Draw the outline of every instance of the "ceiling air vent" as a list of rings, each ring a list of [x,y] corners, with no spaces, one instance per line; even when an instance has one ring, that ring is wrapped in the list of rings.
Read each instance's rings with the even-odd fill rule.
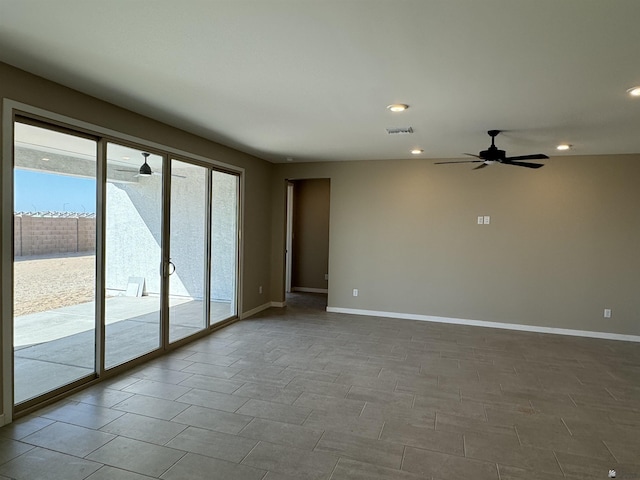
[[[386,129],[388,134],[391,135],[411,134],[413,131],[412,127],[391,127],[393,128],[388,128]]]

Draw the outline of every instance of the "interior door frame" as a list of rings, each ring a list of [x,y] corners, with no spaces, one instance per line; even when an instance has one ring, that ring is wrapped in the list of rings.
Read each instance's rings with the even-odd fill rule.
[[[292,289],[293,248],[293,214],[295,190],[294,185],[296,185],[287,179],[286,184],[286,228],[285,251],[285,293],[291,293]]]
[[[193,340],[242,317],[243,254],[244,196],[245,169],[232,165],[80,120],[17,101],[5,98],[2,103],[2,158],[6,160],[0,166],[1,206],[2,213],[0,243],[0,289],[2,293],[0,307],[2,318],[12,320],[2,322],[1,361],[2,379],[0,401],[0,426],[11,422],[15,416],[13,392],[13,263],[14,259],[13,226],[14,191],[13,186],[13,162],[14,148],[14,123],[18,115],[36,119],[48,124],[99,137],[97,152],[96,253],[96,329],[95,372],[93,381],[83,381],[77,386],[75,381],[64,393],[55,393],[21,412],[25,413],[70,394],[86,385],[118,373],[136,362],[142,362]],[[104,211],[106,199],[106,142],[113,142],[151,151],[163,155],[163,170],[170,173],[170,158],[209,167],[209,171],[218,170],[238,177],[238,192],[236,212],[236,258],[235,307],[236,315],[210,328],[207,314],[207,328],[198,333],[168,344],[168,287],[167,263],[170,250],[168,241],[169,229],[164,223],[168,220],[169,209],[163,211],[162,236],[163,267],[162,278],[163,285],[161,317],[160,347],[154,351],[108,370],[104,369],[104,318],[105,224]],[[170,200],[170,175],[165,175],[163,181],[163,209]]]

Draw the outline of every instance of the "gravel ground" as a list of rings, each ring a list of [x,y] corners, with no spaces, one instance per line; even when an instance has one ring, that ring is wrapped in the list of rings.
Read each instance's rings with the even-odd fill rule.
[[[14,315],[18,316],[94,301],[95,255],[66,255],[39,257],[17,257],[14,266]]]

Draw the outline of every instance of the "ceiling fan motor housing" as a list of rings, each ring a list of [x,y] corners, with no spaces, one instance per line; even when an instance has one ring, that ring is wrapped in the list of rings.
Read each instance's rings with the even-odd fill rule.
[[[506,153],[503,149],[502,151],[493,145],[486,150],[480,152],[479,157],[484,160],[495,161],[504,160]]]

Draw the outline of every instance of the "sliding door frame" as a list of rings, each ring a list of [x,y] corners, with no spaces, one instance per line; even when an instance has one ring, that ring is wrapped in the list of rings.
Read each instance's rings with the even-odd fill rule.
[[[0,426],[9,423],[18,415],[23,415],[75,392],[91,384],[98,382],[210,333],[242,318],[241,311],[242,299],[244,192],[244,169],[239,167],[69,117],[9,99],[3,99],[2,164],[0,168],[0,183],[2,187],[2,233],[0,237],[1,295],[0,313],[3,319],[1,330],[2,336],[1,347],[2,389],[0,411]],[[97,153],[96,231],[95,324],[95,373],[21,405],[19,410],[15,409],[13,394],[14,363],[13,328],[13,268],[14,256],[13,229],[14,190],[13,186],[14,126],[17,117],[30,118],[45,124],[98,138]],[[107,370],[105,366],[105,263],[107,146],[109,142],[149,151],[163,156],[163,168],[162,257],[162,284],[160,330],[160,345],[158,349]],[[206,326],[203,330],[169,344],[168,291],[168,263],[169,259],[171,166],[171,159],[178,160],[208,168],[208,177],[206,191],[208,201],[206,238],[207,244],[206,262],[205,305]],[[215,170],[236,176],[238,192],[236,211],[236,222],[235,315],[214,325],[210,325],[210,291],[211,247],[212,173]]]

